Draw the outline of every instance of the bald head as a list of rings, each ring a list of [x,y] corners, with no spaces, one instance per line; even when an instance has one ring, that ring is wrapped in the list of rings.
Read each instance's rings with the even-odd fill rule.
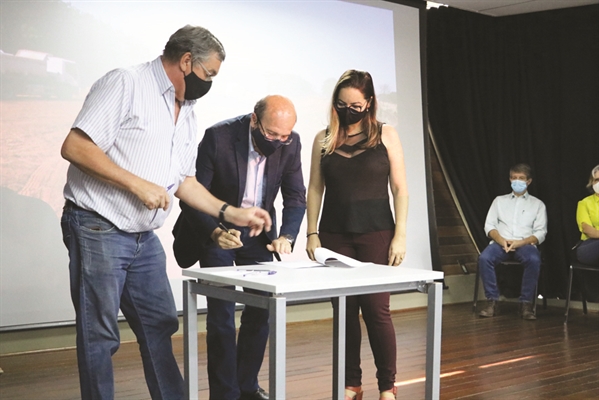
[[[286,118],[292,117],[295,124],[296,120],[296,112],[293,103],[286,97],[279,95],[269,95],[258,101],[254,108],[254,114],[261,120],[263,120],[271,117]]]
[[[283,138],[290,135],[293,128],[297,120],[295,108],[292,102],[286,97],[278,95],[269,95],[260,100],[256,103],[252,117],[252,125],[256,126],[259,119],[263,129],[271,137]]]

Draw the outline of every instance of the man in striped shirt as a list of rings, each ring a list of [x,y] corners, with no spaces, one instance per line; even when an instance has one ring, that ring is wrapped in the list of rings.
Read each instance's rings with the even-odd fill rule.
[[[198,210],[240,226],[248,226],[253,236],[271,228],[269,213],[257,207],[245,209],[230,207],[210,194],[195,178],[197,124],[193,108],[196,100],[207,93],[225,58],[224,46],[207,29],[187,25],[173,34],[166,45],[162,56],[153,61],[129,68],[111,71],[94,84],[61,149],[62,156],[70,162],[64,193],[66,203],[61,223],[70,261],[71,296],[76,313],[77,349],[82,399],[114,399],[114,383],[111,357],[119,347],[118,313],[120,308],[137,337],[141,353],[147,385],[152,399],[181,399],[184,395],[183,380],[172,351],[171,337],[178,329],[178,318],[166,271],[166,257],[159,240],[153,231],[164,224],[174,195]]]

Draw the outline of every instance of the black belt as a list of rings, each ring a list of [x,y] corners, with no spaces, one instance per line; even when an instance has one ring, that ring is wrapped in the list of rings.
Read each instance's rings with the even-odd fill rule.
[[[94,211],[83,208],[79,206],[72,201],[68,199],[66,199],[64,207],[66,209],[70,209],[81,210],[90,212],[94,212]]]

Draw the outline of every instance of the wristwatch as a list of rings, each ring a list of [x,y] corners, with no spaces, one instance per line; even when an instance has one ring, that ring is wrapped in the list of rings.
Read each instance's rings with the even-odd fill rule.
[[[286,239],[289,243],[289,244],[293,246],[294,240],[290,235],[284,234],[285,235],[281,235],[280,237]]]

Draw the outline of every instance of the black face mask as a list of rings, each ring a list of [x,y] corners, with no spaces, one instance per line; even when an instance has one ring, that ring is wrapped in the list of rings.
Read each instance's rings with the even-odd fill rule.
[[[200,98],[205,95],[209,91],[211,87],[212,81],[206,81],[198,77],[193,70],[193,65],[192,70],[190,74],[184,77],[186,87],[184,97],[187,100],[195,100]]]
[[[369,109],[366,109],[360,112],[353,109],[349,107],[343,107],[341,108],[334,104],[334,107],[337,112],[341,126],[347,126],[352,125],[362,120],[366,115]]]
[[[254,140],[255,144],[263,155],[267,157],[274,153],[278,149],[285,145],[284,143],[278,140],[268,141],[262,133],[258,126],[257,128],[251,129],[251,134]]]

